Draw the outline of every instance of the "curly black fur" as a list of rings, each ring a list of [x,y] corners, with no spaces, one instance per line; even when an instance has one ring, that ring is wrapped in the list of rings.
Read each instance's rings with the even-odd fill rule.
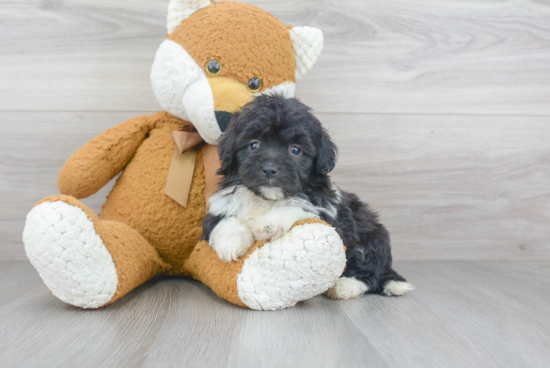
[[[218,172],[223,176],[220,186],[220,190],[241,185],[246,187],[258,196],[263,197],[261,186],[279,187],[284,193],[285,198],[298,197],[305,199],[315,206],[322,209],[318,214],[320,218],[336,228],[346,247],[347,265],[343,277],[354,277],[367,285],[369,292],[382,293],[385,285],[390,281],[407,281],[392,269],[392,259],[388,232],[378,220],[378,216],[354,194],[339,190],[332,184],[328,174],[335,166],[338,151],[327,132],[307,106],[293,98],[288,99],[280,96],[267,95],[258,97],[234,115],[219,144],[219,152],[222,162],[222,167]],[[213,228],[223,219],[219,216],[207,215],[203,222],[203,238],[208,239]],[[277,169],[278,173],[272,178],[261,173],[266,167]],[[300,155],[293,154],[290,149],[295,146],[299,147]],[[252,151],[250,142],[258,142],[258,147]]]

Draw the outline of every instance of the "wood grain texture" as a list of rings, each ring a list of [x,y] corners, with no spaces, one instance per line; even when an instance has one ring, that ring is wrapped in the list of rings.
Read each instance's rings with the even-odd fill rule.
[[[550,3],[541,1],[443,1],[431,0],[413,1],[399,0],[388,2],[372,0],[336,1],[252,0],[248,2],[271,12],[288,24],[317,26],[325,32],[325,49],[316,67],[298,85],[298,93],[306,103],[323,112],[525,114],[550,114]],[[165,20],[168,1],[143,1],[48,0],[38,1],[4,0],[0,5],[0,98],[2,110],[145,111],[158,109],[149,83],[149,73],[155,53],[166,32]]]
[[[377,210],[392,233],[393,252],[397,260],[447,260],[550,259],[550,202],[548,186],[550,90],[550,3],[539,1],[438,1],[434,0],[381,2],[372,0],[335,1],[252,0],[248,2],[268,10],[288,24],[317,26],[325,32],[325,49],[314,70],[298,84],[298,96],[314,108],[341,148],[341,159],[332,177],[343,188],[357,193]],[[0,259],[25,259],[21,238],[25,216],[35,202],[48,195],[57,194],[56,180],[60,167],[73,151],[102,131],[129,118],[158,109],[149,80],[149,72],[158,45],[164,39],[167,1],[133,0],[5,0],[0,3],[0,119],[3,129],[0,139]],[[114,182],[85,201],[97,213]]]
[[[19,128],[5,131],[0,138],[0,259],[26,259],[21,238],[26,215],[39,200],[47,196],[59,194],[57,187],[57,178],[62,166],[71,154],[92,138],[107,129],[136,115],[126,112],[92,113],[82,113],[10,112],[0,114],[0,121]],[[83,200],[95,213],[99,213],[107,195],[114,184],[115,178],[95,195]]]
[[[389,301],[383,298],[360,298],[349,303],[337,302],[344,312],[378,350],[391,367],[542,367],[550,365],[550,338],[549,325],[550,300],[546,293],[550,280],[550,268],[548,262],[474,263],[433,262],[429,263],[401,263],[396,268],[418,288],[407,297]]]
[[[320,119],[326,124],[340,148],[341,156],[332,177],[341,188],[357,193],[378,212],[392,234],[394,258],[401,260],[445,260],[550,259],[550,165],[550,121],[549,117],[493,116],[319,114]]]
[[[322,296],[300,303],[297,307],[277,312],[256,312],[233,306],[217,297],[206,287],[194,281],[174,278],[158,279],[144,285],[109,307],[98,310],[83,310],[71,307],[53,298],[27,262],[0,263],[0,295],[10,295],[0,302],[0,365],[12,367],[136,367],[182,367],[274,367],[289,366],[312,367],[547,367],[550,363],[550,303],[546,295],[550,284],[550,264],[546,262],[470,262],[398,263],[395,267],[418,288],[401,299],[370,295],[348,301],[333,301]],[[25,290],[3,278],[8,274],[18,279],[27,277]]]
[[[550,103],[550,3],[546,1],[378,0],[249,0],[289,24],[317,26],[325,32],[325,49],[315,68],[298,84],[297,95],[316,110],[340,147],[340,161],[332,177],[344,189],[357,193],[377,211],[391,232],[395,260],[513,260],[517,262],[444,262],[396,263],[396,269],[418,288],[403,299],[368,296],[356,300],[335,302],[319,296],[282,312],[254,312],[229,305],[198,282],[173,278],[154,279],[108,308],[92,312],[73,308],[53,298],[28,262],[0,262],[0,366],[12,367],[159,367],[182,366],[236,367],[325,366],[373,367],[550,367],[550,263],[526,260],[550,259]],[[148,77],[156,50],[164,38],[167,0],[3,0],[0,4],[0,232],[0,260],[25,259],[21,238],[25,216],[36,201],[57,192],[57,173],[68,156],[95,135],[129,118],[158,109]],[[114,182],[84,201],[97,213]]]
[[[550,259],[550,176],[549,160],[550,154],[550,125],[547,117],[490,116],[318,114],[340,148],[340,159],[331,177],[343,189],[356,193],[376,210],[392,235],[394,258],[398,260],[522,260]],[[0,112],[0,119],[19,127],[18,131],[7,131],[0,135],[0,216],[0,259],[25,259],[21,238],[25,216],[35,203],[46,196],[57,194],[57,175],[67,157],[94,136],[134,115],[129,112],[88,112],[82,113]],[[97,194],[83,201],[98,214],[114,180]],[[50,134],[53,126],[58,135]]]

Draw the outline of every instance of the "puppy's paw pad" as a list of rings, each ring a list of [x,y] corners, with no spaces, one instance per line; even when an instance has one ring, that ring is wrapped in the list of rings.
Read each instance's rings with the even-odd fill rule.
[[[262,241],[263,240],[273,240],[280,237],[285,233],[284,228],[281,221],[274,217],[259,217],[252,227],[252,231],[255,239]]]
[[[391,280],[384,287],[384,294],[387,296],[399,296],[403,295],[409,291],[410,291],[414,290],[414,286],[406,282],[396,281]]]
[[[247,232],[243,232],[239,233],[235,233],[227,236],[222,239],[218,239],[213,247],[217,254],[220,259],[225,262],[229,263],[235,260],[237,260],[247,252],[249,248],[253,245],[254,241],[251,233]]]
[[[339,299],[344,300],[349,299],[356,298],[366,292],[368,288],[364,283],[354,278],[340,277],[342,278],[338,279],[334,286],[330,288],[327,292],[327,297],[334,299]]]

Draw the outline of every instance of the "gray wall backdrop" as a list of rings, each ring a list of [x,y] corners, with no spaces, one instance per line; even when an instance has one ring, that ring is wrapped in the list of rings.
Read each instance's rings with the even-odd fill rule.
[[[317,26],[325,32],[325,49],[315,68],[298,84],[297,95],[313,108],[340,146],[341,156],[332,178],[344,189],[356,192],[374,207],[392,234],[395,260],[511,260],[550,259],[550,2],[539,1],[333,0],[246,0],[274,14],[288,24]],[[156,49],[164,38],[167,0],[0,0],[0,260],[25,259],[21,238],[25,215],[40,198],[58,193],[56,183],[58,171],[69,155],[94,136],[128,118],[158,110],[148,77]],[[98,212],[112,184],[84,202]]]

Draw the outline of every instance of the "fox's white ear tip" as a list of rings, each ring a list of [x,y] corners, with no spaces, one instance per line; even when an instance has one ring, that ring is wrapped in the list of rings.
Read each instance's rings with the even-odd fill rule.
[[[296,63],[296,79],[303,77],[314,65],[322,51],[324,41],[324,37],[322,31],[314,27],[305,26],[301,27],[294,27],[289,30],[294,47]]]
[[[194,13],[199,10],[212,4],[212,0],[171,0],[168,7],[167,26],[168,33],[170,34],[176,30],[179,26],[183,20],[189,17]]]

